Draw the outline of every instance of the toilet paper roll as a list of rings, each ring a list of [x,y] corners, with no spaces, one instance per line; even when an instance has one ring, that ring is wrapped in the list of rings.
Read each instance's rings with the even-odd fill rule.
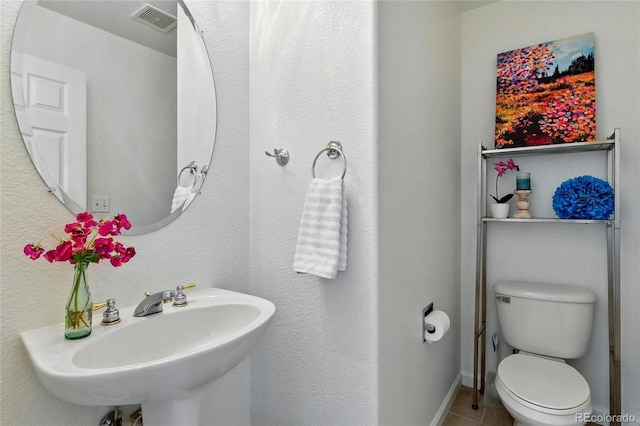
[[[444,311],[434,310],[426,316],[424,320],[425,324],[425,330],[424,337],[426,341],[430,343],[438,341],[447,333],[450,327],[450,320],[448,316]]]

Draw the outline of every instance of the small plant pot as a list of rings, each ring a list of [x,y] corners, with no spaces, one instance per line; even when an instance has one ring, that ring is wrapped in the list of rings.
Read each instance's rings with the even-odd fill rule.
[[[494,218],[507,218],[509,215],[510,208],[510,204],[508,203],[497,203],[495,204],[491,204],[491,210],[493,219]]]

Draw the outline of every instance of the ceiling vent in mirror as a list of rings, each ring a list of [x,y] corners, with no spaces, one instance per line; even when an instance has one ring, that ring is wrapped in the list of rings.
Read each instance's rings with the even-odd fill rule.
[[[177,18],[147,3],[144,7],[133,16],[134,19],[140,22],[148,25],[162,32],[168,32],[174,29],[177,25]]]

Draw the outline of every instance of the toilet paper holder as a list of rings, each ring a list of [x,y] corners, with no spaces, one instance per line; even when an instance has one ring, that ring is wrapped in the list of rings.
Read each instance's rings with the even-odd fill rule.
[[[430,324],[426,324],[425,319],[434,309],[434,305],[432,301],[430,304],[425,307],[422,311],[421,324],[422,322],[422,339],[423,343],[427,342],[425,337],[427,334],[431,334],[435,332],[435,327]]]

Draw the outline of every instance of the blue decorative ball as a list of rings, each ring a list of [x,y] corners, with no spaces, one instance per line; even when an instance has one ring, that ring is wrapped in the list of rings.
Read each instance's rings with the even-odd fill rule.
[[[552,206],[557,216],[562,219],[586,219],[590,220],[601,219],[608,219],[614,211],[614,190],[607,181],[586,175],[564,181],[556,190],[553,196],[553,201]]]

